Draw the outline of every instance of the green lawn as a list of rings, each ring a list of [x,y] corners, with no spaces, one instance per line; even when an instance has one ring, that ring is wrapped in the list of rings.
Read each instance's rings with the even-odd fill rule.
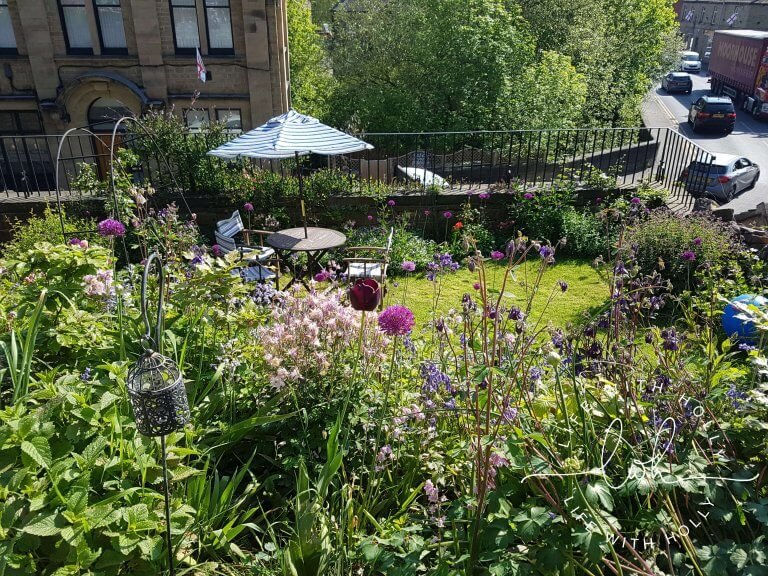
[[[601,306],[608,298],[608,286],[587,260],[564,260],[556,263],[544,273],[539,290],[534,299],[531,315],[532,320],[564,327],[568,322],[581,322],[584,312]],[[404,304],[413,310],[419,325],[431,320],[434,284],[426,279],[424,273],[414,273],[407,279],[401,276],[389,278],[389,288],[385,305]],[[472,286],[478,279],[478,272],[471,273],[464,265],[458,272],[443,277],[440,297],[437,306],[438,313],[445,313],[451,309],[460,310],[462,296],[466,293],[479,294]],[[505,289],[506,296],[503,301],[507,307],[514,305],[524,307],[541,263],[538,258],[519,267],[510,278]],[[505,266],[488,261],[486,269],[490,286],[498,290],[502,284]],[[569,288],[564,292],[557,286],[560,280],[567,282]]]

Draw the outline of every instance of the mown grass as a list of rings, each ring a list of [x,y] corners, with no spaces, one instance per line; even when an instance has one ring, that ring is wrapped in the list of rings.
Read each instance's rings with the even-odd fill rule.
[[[605,303],[609,296],[606,282],[593,267],[589,261],[579,260],[564,260],[557,262],[545,271],[534,299],[530,317],[532,321],[564,327],[570,322],[578,323],[583,320],[585,312],[599,308]],[[435,284],[425,278],[424,273],[414,273],[407,278],[402,276],[390,278],[385,305],[404,304],[413,310],[418,324],[422,325],[431,321]],[[478,273],[470,271],[463,265],[460,270],[441,279],[440,294],[436,310],[438,314],[443,314],[452,309],[461,310],[461,298],[465,293],[478,294],[472,285],[478,281]],[[527,262],[514,271],[508,280],[503,301],[507,307],[514,305],[525,307],[537,276],[540,262],[537,258]],[[500,291],[504,277],[505,265],[489,262],[485,265],[490,288]],[[557,283],[562,280],[569,285],[564,293]]]

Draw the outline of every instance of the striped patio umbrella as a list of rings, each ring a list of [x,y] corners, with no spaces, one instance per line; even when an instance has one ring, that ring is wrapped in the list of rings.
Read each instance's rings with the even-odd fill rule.
[[[346,154],[374,148],[370,144],[322,123],[313,117],[290,110],[288,112],[273,118],[264,124],[208,152],[209,155],[224,159],[248,158],[277,159],[295,157],[298,165],[299,156],[307,155],[311,153],[325,155]],[[306,215],[304,205],[302,174],[299,169],[299,188],[302,214],[306,234]]]

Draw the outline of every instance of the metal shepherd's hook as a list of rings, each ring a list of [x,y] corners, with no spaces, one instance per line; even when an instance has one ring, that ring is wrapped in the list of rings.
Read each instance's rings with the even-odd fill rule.
[[[129,372],[127,382],[127,387],[138,431],[147,436],[160,437],[161,443],[165,506],[168,572],[171,576],[175,575],[171,530],[170,489],[167,465],[165,436],[170,433],[183,427],[190,419],[188,401],[181,371],[173,360],[162,355],[162,330],[165,284],[165,273],[162,258],[156,253],[152,253],[146,261],[141,288],[141,309],[145,332],[141,338],[141,344],[144,352]],[[153,264],[157,264],[159,280],[159,290],[157,318],[153,337],[147,306],[147,288],[149,275]]]

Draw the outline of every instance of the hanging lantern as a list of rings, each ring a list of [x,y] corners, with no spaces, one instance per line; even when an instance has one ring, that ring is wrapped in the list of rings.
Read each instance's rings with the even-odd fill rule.
[[[165,276],[162,261],[156,252],[147,259],[142,280],[141,301],[142,315],[145,327],[145,333],[142,339],[144,353],[128,373],[127,387],[138,431],[147,436],[164,436],[184,426],[191,419],[186,392],[180,369],[173,360],[156,351],[160,349],[163,314]],[[159,278],[159,299],[155,335],[153,339],[147,311],[147,299],[146,295],[148,275],[154,261],[158,262]]]
[[[190,414],[185,387],[180,370],[174,361],[156,352],[148,350],[140,358],[128,374],[127,386],[137,428],[140,433],[152,437],[163,436],[181,428],[190,420]]]
[[[141,308],[145,331],[142,341],[144,352],[137,362],[129,371],[127,379],[127,387],[137,429],[140,433],[151,437],[160,436],[164,487],[168,571],[171,576],[175,575],[171,529],[170,488],[168,477],[165,436],[171,432],[183,427],[190,420],[190,411],[181,371],[173,360],[161,354],[162,340],[162,330],[165,276],[162,260],[156,252],[147,259],[142,279],[141,296]],[[153,339],[147,311],[147,282],[150,269],[156,260],[159,276],[159,298],[155,334]]]

